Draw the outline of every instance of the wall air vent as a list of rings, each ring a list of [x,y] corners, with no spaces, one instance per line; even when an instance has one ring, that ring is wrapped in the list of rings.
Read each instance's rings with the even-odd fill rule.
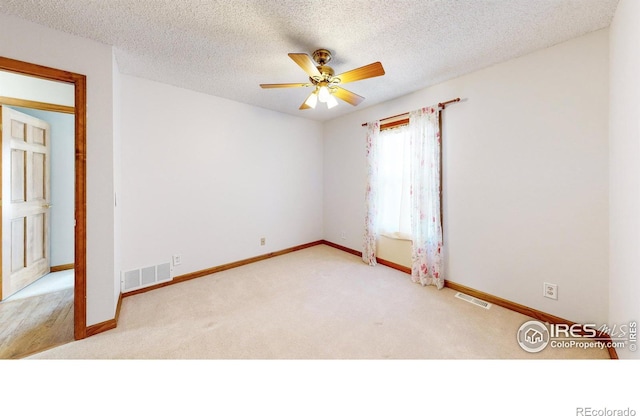
[[[468,295],[460,292],[456,293],[455,297],[463,300],[486,309],[490,309],[491,305],[491,304],[487,302]]]
[[[137,269],[121,272],[121,291],[124,293],[161,283],[172,279],[170,263],[164,263],[158,265],[145,267]]]

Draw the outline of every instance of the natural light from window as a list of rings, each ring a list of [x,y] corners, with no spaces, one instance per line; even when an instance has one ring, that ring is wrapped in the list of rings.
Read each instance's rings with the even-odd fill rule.
[[[409,131],[407,125],[380,130],[379,145],[379,222],[379,232],[383,235],[394,238],[411,239],[410,194],[410,156]]]

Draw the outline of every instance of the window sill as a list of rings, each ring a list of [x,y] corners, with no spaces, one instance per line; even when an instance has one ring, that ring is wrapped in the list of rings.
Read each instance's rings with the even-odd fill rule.
[[[398,240],[410,241],[412,240],[410,235],[404,233],[396,232],[381,232],[380,235],[387,238]]]

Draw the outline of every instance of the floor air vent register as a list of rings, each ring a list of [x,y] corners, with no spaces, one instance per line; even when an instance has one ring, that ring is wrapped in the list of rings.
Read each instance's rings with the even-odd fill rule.
[[[486,309],[490,309],[491,305],[490,303],[484,301],[468,295],[460,292],[456,293],[455,297],[463,300]]]
[[[121,272],[121,288],[123,293],[139,289],[157,284],[163,282],[172,280],[170,262],[162,264]]]

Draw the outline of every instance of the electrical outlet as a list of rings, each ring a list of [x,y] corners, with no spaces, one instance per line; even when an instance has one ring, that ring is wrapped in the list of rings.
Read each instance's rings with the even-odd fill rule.
[[[340,235],[340,237],[342,240],[346,240],[346,232],[344,231],[342,231]]]
[[[545,297],[556,300],[558,299],[558,288],[556,284],[546,283],[546,281],[543,285],[543,291],[544,289],[543,296]]]
[[[264,237],[263,236],[260,240],[260,245],[262,246],[266,245],[266,238]]]
[[[173,265],[176,266],[180,265],[181,263],[181,255],[179,254],[175,254],[177,255],[173,255]]]

